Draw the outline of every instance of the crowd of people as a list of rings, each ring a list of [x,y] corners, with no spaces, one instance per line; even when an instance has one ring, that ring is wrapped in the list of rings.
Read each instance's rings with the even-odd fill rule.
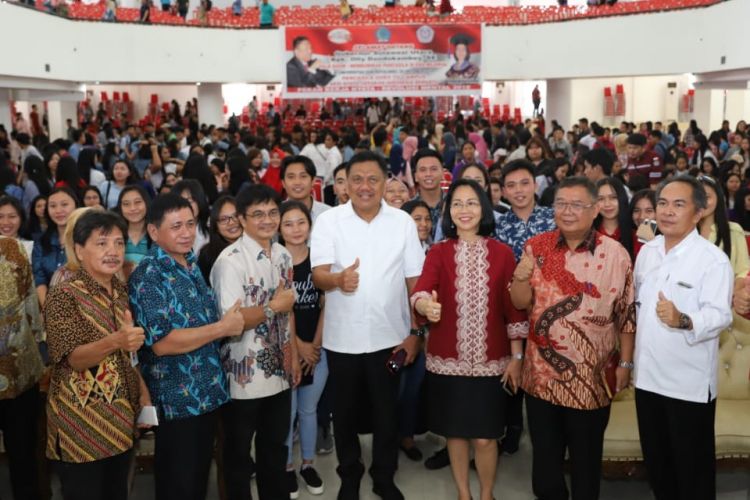
[[[385,500],[405,498],[394,480],[401,451],[408,460],[424,460],[415,436],[428,430],[446,439],[446,447],[424,461],[428,470],[451,466],[459,500],[471,499],[469,469],[478,471],[481,500],[492,500],[499,453],[515,454],[524,429],[524,404],[533,452],[532,488],[539,499],[598,499],[604,434],[615,394],[634,384],[640,437],[650,485],[657,499],[715,499],[714,425],[719,334],[750,311],[749,260],[745,232],[750,230],[750,142],[746,122],[705,134],[694,121],[682,132],[675,123],[622,123],[616,130],[582,119],[566,131],[557,122],[491,123],[479,113],[457,112],[439,124],[431,111],[406,113],[399,102],[373,100],[362,109],[368,128],[312,129],[304,119],[288,130],[272,119],[269,126],[199,126],[197,102],[183,114],[174,108],[163,127],[141,126],[100,114],[53,142],[16,122],[11,134],[0,130],[0,267],[5,309],[0,358],[0,418],[15,498],[35,498],[39,381],[48,369],[46,454],[57,470],[65,499],[126,499],[135,442],[141,433],[155,431],[155,486],[157,499],[204,499],[215,445],[228,499],[248,499],[253,476],[261,499],[297,498],[301,482],[312,495],[335,491],[339,500],[357,500],[364,468],[358,433],[372,432],[372,491]],[[341,485],[325,485],[315,467],[315,455],[335,451]],[[570,488],[563,474],[566,451],[572,464]]]

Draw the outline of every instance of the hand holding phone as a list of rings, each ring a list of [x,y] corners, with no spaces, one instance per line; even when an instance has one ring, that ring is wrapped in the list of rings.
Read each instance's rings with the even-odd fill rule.
[[[636,235],[642,243],[646,243],[654,239],[659,232],[658,231],[657,223],[653,220],[647,219],[638,227]]]
[[[391,374],[396,375],[404,365],[406,359],[407,353],[405,349],[400,349],[391,355],[386,363],[387,368]]]

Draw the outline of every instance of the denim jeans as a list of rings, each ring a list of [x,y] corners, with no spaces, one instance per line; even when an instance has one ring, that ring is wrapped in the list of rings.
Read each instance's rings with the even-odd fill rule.
[[[313,384],[298,387],[292,391],[291,415],[290,431],[287,438],[288,458],[288,464],[293,463],[293,436],[295,416],[298,416],[300,439],[301,455],[303,460],[312,460],[315,456],[315,449],[317,433],[317,410],[318,402],[325,386],[328,376],[328,365],[325,351],[321,349],[320,354],[320,360],[316,366],[313,375]]]

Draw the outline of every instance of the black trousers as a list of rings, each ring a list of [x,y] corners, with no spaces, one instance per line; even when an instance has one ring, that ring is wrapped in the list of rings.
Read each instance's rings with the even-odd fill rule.
[[[291,400],[291,391],[287,390],[275,395],[259,399],[233,400],[222,409],[222,422],[225,434],[224,449],[224,476],[226,488],[226,496],[228,500],[247,500],[252,498],[250,485],[251,467],[250,453],[254,436],[258,495],[261,500],[287,500],[289,495],[285,481],[286,475],[287,451],[286,440],[290,426]]]
[[[568,500],[569,492],[565,481],[563,465],[567,448],[572,467],[571,478],[572,500],[595,500],[599,498],[603,441],[604,434],[609,418],[610,406],[594,410],[579,410],[556,405],[526,394],[526,401],[529,429],[533,450],[532,481],[533,491],[538,500]]]
[[[39,388],[37,384],[15,398],[0,400],[0,429],[3,433],[3,441],[8,455],[10,479],[14,500],[35,500],[40,499],[37,458],[37,445],[39,409]]]
[[[55,462],[57,471],[61,482],[63,496],[64,500],[127,500],[129,484],[128,483],[130,468],[134,452],[130,450],[121,454],[94,462],[82,463]]]
[[[156,429],[155,442],[154,473],[156,500],[204,500],[206,496],[208,478],[213,454],[218,415],[218,409],[208,413],[193,417],[169,421],[161,421]]]
[[[671,398],[643,390],[636,389],[636,409],[642,450],[651,488],[657,500],[711,500],[716,498],[715,435],[714,428],[716,401],[701,403],[690,402]]]
[[[397,468],[398,454],[398,426],[397,407],[399,383],[399,377],[390,373],[385,366],[392,352],[390,348],[375,352],[363,354],[346,354],[328,351],[329,375],[333,396],[333,418],[336,453],[339,464],[337,472],[343,481],[359,481],[364,472],[361,456],[361,449],[358,434],[358,418],[362,405],[358,404],[363,395],[368,395],[370,400],[366,405],[371,408],[373,432],[373,457],[370,473],[375,483],[386,485],[392,483]]]

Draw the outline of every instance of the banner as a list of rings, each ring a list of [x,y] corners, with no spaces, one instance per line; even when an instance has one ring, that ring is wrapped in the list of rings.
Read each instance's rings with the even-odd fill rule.
[[[340,27],[286,27],[284,33],[284,67],[283,93],[286,98],[430,96],[474,95],[481,92],[482,25],[478,24],[437,24],[433,25],[383,25]]]

